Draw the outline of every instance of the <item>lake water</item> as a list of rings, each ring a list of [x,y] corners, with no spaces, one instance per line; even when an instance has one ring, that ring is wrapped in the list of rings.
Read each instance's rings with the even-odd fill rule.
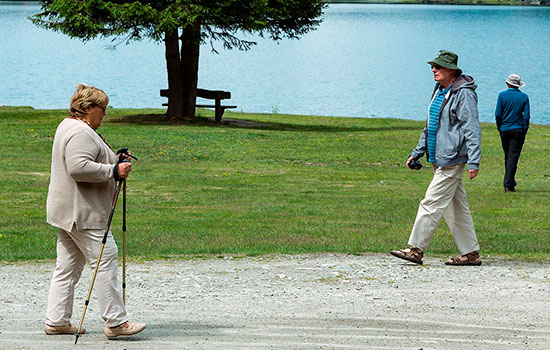
[[[504,79],[511,73],[518,73],[527,84],[522,90],[530,95],[533,123],[550,124],[550,99],[547,94],[550,83],[550,8],[538,7],[454,6],[446,5],[362,5],[340,4],[329,7],[319,28],[297,40],[284,40],[278,43],[262,39],[248,52],[228,51],[217,45],[220,54],[211,53],[209,44],[202,47],[199,74],[199,87],[228,90],[232,93],[231,104],[239,105],[237,111],[363,117],[395,117],[421,120],[425,118],[433,81],[431,70],[427,62],[435,57],[439,49],[448,49],[459,53],[459,66],[468,74],[474,76],[478,84],[480,120],[492,122],[497,94],[505,88]],[[0,105],[30,105],[36,108],[66,108],[75,83],[84,82],[103,88],[110,97],[112,107],[160,107],[165,100],[159,96],[159,90],[167,87],[163,45],[147,41],[121,45],[114,51],[105,48],[111,40],[95,40],[85,44],[62,35],[35,27],[26,17],[41,11],[37,3],[19,3],[0,1]]]

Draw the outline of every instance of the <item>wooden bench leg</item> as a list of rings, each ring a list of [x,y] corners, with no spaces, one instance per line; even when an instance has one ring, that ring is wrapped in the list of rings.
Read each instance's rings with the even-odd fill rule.
[[[221,106],[221,101],[220,99],[216,99],[215,102],[215,122],[220,124],[224,110]]]

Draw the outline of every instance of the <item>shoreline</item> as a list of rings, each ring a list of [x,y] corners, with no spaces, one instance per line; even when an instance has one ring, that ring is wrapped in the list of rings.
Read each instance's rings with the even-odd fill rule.
[[[319,115],[301,114],[273,113],[246,111],[231,111],[227,110],[224,115],[223,120],[226,124],[239,124],[242,120],[247,118],[242,115],[257,116],[265,116],[278,115],[291,117],[316,118],[358,119],[361,120],[400,120],[418,122],[425,122],[425,119],[418,119],[408,118],[404,116],[399,117],[379,116],[367,116],[363,117],[359,116],[333,115]],[[153,107],[143,108],[115,107],[109,107],[108,111],[146,111],[151,112],[155,115],[161,116],[165,114],[166,109]],[[37,108],[27,105],[0,105],[0,110],[3,108],[17,109],[21,110],[28,109],[35,111],[50,111],[55,112],[68,110],[65,108]],[[205,119],[212,119],[209,113],[213,109],[199,108],[196,114],[196,122]],[[531,121],[529,125],[549,126],[550,122],[546,123],[535,122]],[[480,123],[495,126],[495,120],[490,121],[480,120]],[[106,121],[113,121],[114,117],[106,116]]]
[[[415,0],[360,0],[332,0],[326,2],[329,4],[379,4],[412,5],[458,5],[481,6],[520,6],[537,7],[541,6],[543,7],[550,6],[550,0]]]

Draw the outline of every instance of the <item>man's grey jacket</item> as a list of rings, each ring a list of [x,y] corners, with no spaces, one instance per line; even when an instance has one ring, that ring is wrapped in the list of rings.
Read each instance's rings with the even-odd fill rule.
[[[481,154],[481,130],[478,117],[476,86],[473,77],[466,75],[460,75],[453,83],[442,104],[439,115],[439,122],[436,140],[435,163],[436,167],[447,167],[460,164],[467,163],[469,169],[479,169]],[[427,128],[430,116],[428,111],[428,119],[425,127],[421,134],[418,144],[411,154],[413,158],[417,159],[427,153]],[[436,84],[432,98],[432,102],[440,85]]]

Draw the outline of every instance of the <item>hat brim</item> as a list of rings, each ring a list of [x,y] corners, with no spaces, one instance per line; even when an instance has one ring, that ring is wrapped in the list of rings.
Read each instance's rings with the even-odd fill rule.
[[[433,61],[426,62],[431,66],[436,65],[438,65],[445,68],[457,71],[457,76],[461,75],[463,71],[457,66],[455,65],[448,64],[448,63],[436,60],[433,60]]]
[[[506,79],[505,82],[510,85],[517,88],[524,87],[526,84],[523,82],[521,80],[519,85]]]

